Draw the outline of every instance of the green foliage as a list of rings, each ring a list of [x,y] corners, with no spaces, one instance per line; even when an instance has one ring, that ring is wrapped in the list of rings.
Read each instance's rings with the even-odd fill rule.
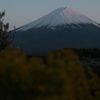
[[[100,58],[100,49],[92,48],[94,49],[84,49],[80,48],[82,49],[76,48],[72,48],[74,49],[71,49],[74,53],[78,55],[81,60],[88,58],[94,59],[95,58]],[[67,50],[67,49],[66,48],[66,50]]]
[[[100,100],[100,77],[92,72],[92,70],[89,66],[87,69],[86,67],[87,80],[90,93],[93,100]]]
[[[91,71],[87,70],[87,74],[85,76],[84,70],[81,66],[81,64],[77,56],[73,54],[74,53],[70,50],[66,50],[62,49],[58,51],[56,51],[48,55],[47,60],[47,64],[44,64],[41,58],[37,57],[31,58],[32,59],[27,59],[25,55],[18,50],[17,49],[9,48],[8,48],[2,53],[0,53],[0,99],[3,100],[99,100],[100,90],[100,81],[99,77],[95,76]],[[88,77],[88,75],[90,76],[92,77]]]
[[[56,65],[55,71],[56,69],[56,73],[59,75],[57,75],[59,79],[58,78],[58,83],[61,79],[62,85],[62,86],[64,90],[62,90],[65,95],[66,92],[65,98],[67,98],[69,100],[89,100],[90,97],[89,96],[88,86],[85,74],[84,75],[84,71],[82,67],[81,68],[81,64],[77,56],[73,54],[74,53],[70,50],[67,50],[61,49],[59,52],[57,51],[48,56],[49,61],[48,66],[51,65],[49,66],[53,66],[55,67]],[[62,99],[63,98],[59,99],[62,100]]]
[[[5,10],[4,12],[0,12],[0,52],[3,50],[8,46],[9,46],[9,45],[12,41],[12,37],[9,33],[8,35],[7,32],[9,28],[9,24],[8,23],[4,24],[3,21],[4,21],[3,17],[5,16]]]

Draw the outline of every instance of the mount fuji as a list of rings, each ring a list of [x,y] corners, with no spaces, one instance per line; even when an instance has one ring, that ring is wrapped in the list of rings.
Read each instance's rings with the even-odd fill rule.
[[[17,29],[12,32],[15,33],[15,37],[12,45],[14,46],[18,46],[22,51],[28,55],[45,55],[45,54],[54,50],[57,50],[61,48],[100,48],[100,24],[94,21],[82,14],[71,8],[66,7],[64,8],[59,8],[44,16],[39,19],[36,20]]]

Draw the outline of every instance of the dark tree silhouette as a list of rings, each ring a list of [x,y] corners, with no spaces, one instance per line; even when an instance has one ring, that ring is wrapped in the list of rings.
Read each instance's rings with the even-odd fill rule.
[[[9,24],[9,23],[4,24],[4,19],[3,18],[5,15],[5,11],[1,12],[0,13],[0,52],[4,50],[5,48],[9,46],[13,39],[11,34],[8,34]]]

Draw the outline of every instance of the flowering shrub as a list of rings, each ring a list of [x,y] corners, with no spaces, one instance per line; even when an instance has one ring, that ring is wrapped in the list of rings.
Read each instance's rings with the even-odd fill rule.
[[[30,59],[27,59],[25,55],[18,50],[16,49],[9,48],[5,50],[4,49],[3,53],[0,53],[0,99],[3,100],[100,100],[97,98],[100,98],[100,88],[99,83],[100,85],[100,80],[98,76],[95,76],[91,71],[87,70],[87,74],[88,74],[92,77],[89,77],[89,78],[85,75],[84,70],[81,66],[81,64],[77,56],[73,54],[74,53],[70,50],[66,50],[62,49],[58,51],[56,51],[52,53],[47,56],[47,64],[45,65],[42,60],[42,59],[38,57],[34,57]]]

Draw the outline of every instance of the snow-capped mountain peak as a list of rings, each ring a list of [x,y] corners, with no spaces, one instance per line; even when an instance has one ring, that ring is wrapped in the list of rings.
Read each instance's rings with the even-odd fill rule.
[[[37,19],[37,20],[30,23],[18,29],[19,30],[24,31],[30,29],[34,27],[38,28],[42,26],[46,26],[45,25],[54,27],[59,25],[74,24],[92,24],[97,26],[100,27],[98,24],[98,23],[95,22],[84,15],[71,8],[67,7],[63,7],[65,8],[59,8],[46,15],[39,19]]]

